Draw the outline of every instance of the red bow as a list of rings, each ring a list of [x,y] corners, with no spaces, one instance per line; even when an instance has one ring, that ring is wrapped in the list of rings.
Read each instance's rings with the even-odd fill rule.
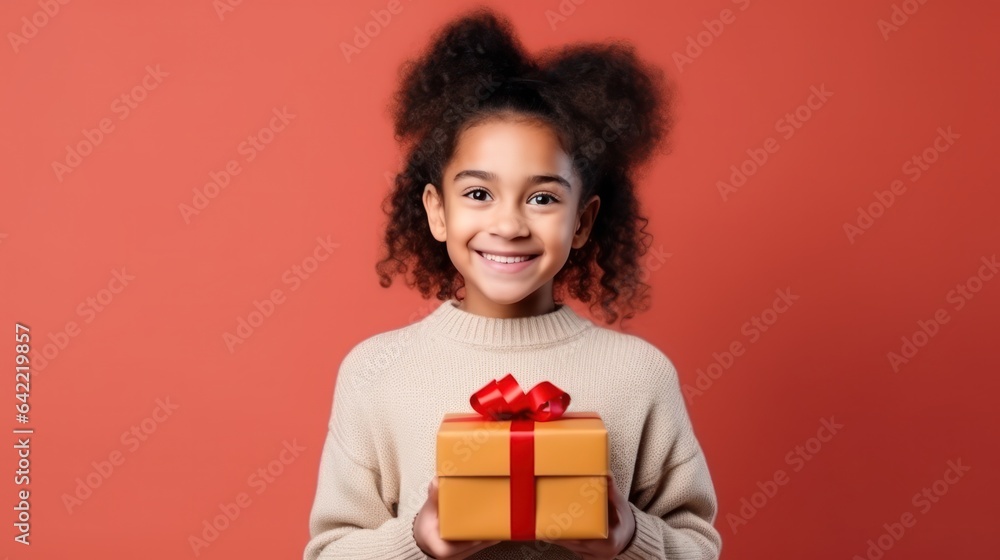
[[[524,419],[544,422],[557,419],[563,415],[570,403],[570,395],[547,381],[542,381],[525,394],[512,374],[508,374],[498,381],[492,380],[472,395],[470,399],[471,406],[482,416],[497,420]]]

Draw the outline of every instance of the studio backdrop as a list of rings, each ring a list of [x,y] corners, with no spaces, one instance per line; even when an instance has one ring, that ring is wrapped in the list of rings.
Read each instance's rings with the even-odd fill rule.
[[[0,465],[4,537],[0,558],[296,558],[302,555],[338,366],[349,349],[369,336],[416,322],[439,305],[400,283],[383,289],[375,272],[385,219],[380,206],[402,161],[386,109],[403,62],[414,55],[435,28],[476,3],[387,0],[352,2],[199,0],[145,2],[13,0],[0,5],[0,25],[7,43],[0,53],[0,304],[5,442]],[[551,0],[497,3],[531,52],[575,41],[627,40],[668,75],[677,93],[670,151],[656,156],[637,182],[653,242],[643,259],[644,279],[653,287],[652,308],[621,328],[658,346],[673,360],[718,496],[724,559],[993,558],[999,462],[996,415],[1000,232],[997,225],[997,6],[992,2],[727,0],[672,2]],[[583,316],[587,306],[568,301]]]

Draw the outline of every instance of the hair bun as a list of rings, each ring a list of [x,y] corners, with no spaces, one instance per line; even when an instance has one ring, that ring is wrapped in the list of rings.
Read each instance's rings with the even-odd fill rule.
[[[531,71],[532,67],[525,50],[517,38],[509,21],[486,8],[480,7],[448,23],[432,37],[430,46],[418,59],[405,62],[401,70],[401,84],[394,97],[393,120],[397,141],[426,134],[429,123],[442,119],[449,108],[459,108],[482,98],[481,86],[485,79],[490,83],[503,82]]]
[[[542,53],[540,63],[553,87],[546,89],[546,96],[552,104],[584,129],[581,136],[591,139],[592,149],[601,149],[600,161],[607,167],[629,168],[645,162],[666,137],[673,123],[669,112],[671,89],[664,84],[665,78],[662,69],[640,60],[631,44],[623,42],[605,43],[578,43]],[[580,148],[587,157],[585,141]]]

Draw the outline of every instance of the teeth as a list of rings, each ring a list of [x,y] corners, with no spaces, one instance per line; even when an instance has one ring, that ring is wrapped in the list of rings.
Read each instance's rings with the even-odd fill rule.
[[[527,256],[509,257],[502,256],[489,254],[485,253],[481,253],[484,257],[490,260],[502,263],[508,263],[506,264],[521,262],[525,261],[530,259],[531,257]]]

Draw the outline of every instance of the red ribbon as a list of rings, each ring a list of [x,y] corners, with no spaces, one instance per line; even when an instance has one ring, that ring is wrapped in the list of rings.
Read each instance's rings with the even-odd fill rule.
[[[525,394],[512,374],[509,373],[499,381],[491,381],[470,397],[471,406],[483,416],[495,420],[505,420],[512,419],[542,421],[554,420],[561,417],[570,403],[570,395],[547,381],[542,381]]]
[[[493,421],[511,420],[510,435],[510,518],[511,540],[536,540],[534,460],[534,423],[555,420],[563,416],[570,402],[569,394],[547,381],[540,382],[526,394],[511,373],[498,381],[493,380],[473,394],[470,399],[471,406],[482,416]],[[473,420],[470,418],[459,418],[454,421]],[[582,417],[599,417],[596,415],[587,415]]]

